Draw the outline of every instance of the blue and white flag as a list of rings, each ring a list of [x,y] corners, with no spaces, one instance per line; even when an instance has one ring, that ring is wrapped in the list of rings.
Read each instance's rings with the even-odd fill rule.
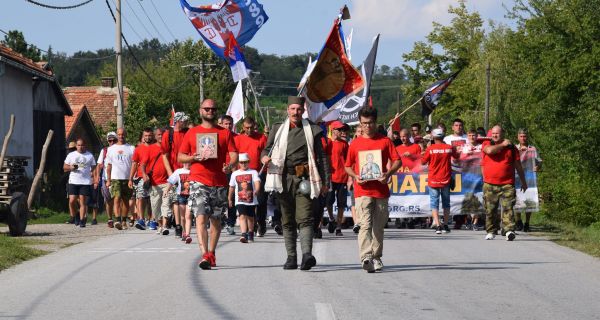
[[[227,46],[229,33],[233,34],[240,46],[244,45],[250,41],[256,33],[269,18],[261,5],[255,0],[226,0],[218,4],[195,7],[190,6],[186,0],[179,0],[184,12],[204,40],[215,53],[222,58],[227,59],[224,52]]]

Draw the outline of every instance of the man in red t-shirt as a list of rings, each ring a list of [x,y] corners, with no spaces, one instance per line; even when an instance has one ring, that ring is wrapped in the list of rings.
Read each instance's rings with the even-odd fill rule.
[[[402,171],[405,172],[409,171],[412,172],[418,172],[420,169],[420,163],[418,160],[421,158],[422,150],[420,145],[416,143],[412,143],[410,135],[408,129],[402,129],[399,134],[401,144],[395,147],[395,148],[401,159],[402,163]]]
[[[486,214],[486,240],[493,240],[500,226],[499,227],[500,220],[498,206],[502,205],[502,220],[503,224],[502,235],[505,235],[507,241],[511,241],[515,239],[516,235],[514,231],[515,224],[513,208],[516,201],[515,178],[515,168],[521,181],[521,190],[525,192],[527,185],[522,166],[521,165],[519,152],[509,139],[504,139],[503,134],[503,130],[500,125],[496,125],[491,130],[491,141],[484,141],[482,145],[482,166],[484,186],[483,187],[483,195]]]
[[[428,177],[428,183],[430,199],[430,205],[434,223],[437,227],[436,234],[447,233],[451,232],[448,226],[450,209],[450,194],[451,174],[452,170],[451,165],[452,158],[459,159],[459,154],[454,147],[448,144],[444,143],[444,130],[437,128],[432,131],[433,143],[426,149],[422,160],[423,165],[429,164]],[[439,206],[441,196],[444,219],[443,229],[439,220]]]
[[[332,132],[332,139],[327,145],[326,153],[331,160],[331,175],[332,187],[327,196],[326,202],[330,220],[327,230],[331,233],[335,232],[336,236],[343,236],[341,228],[344,218],[344,214],[347,203],[347,191],[348,175],[345,170],[345,163],[349,147],[346,137],[349,126],[339,121],[335,121],[331,124]],[[337,215],[337,224],[333,217],[333,203],[336,202],[338,210]]]
[[[251,117],[247,117],[243,120],[242,127],[242,132],[234,138],[236,146],[240,154],[247,153],[250,160],[248,167],[258,172],[261,180],[260,190],[257,198],[258,202],[256,213],[256,222],[258,225],[258,236],[262,237],[266,232],[267,202],[268,194],[264,192],[264,188],[266,177],[266,171],[261,172],[262,165],[260,161],[262,152],[266,145],[266,140],[265,136],[255,131],[256,121]],[[281,233],[280,216],[277,223],[278,233]]]
[[[354,139],[350,145],[345,164],[345,170],[354,180],[354,192],[357,214],[360,218],[360,227],[358,238],[360,257],[363,269],[370,273],[382,270],[383,264],[381,260],[383,248],[384,229],[389,217],[388,202],[390,195],[388,180],[399,168],[401,164],[400,158],[394,147],[393,142],[387,137],[377,132],[377,109],[365,107],[359,111],[360,126],[363,130],[363,135]],[[383,172],[389,162],[391,162],[390,168],[387,172]]]
[[[147,149],[153,141],[154,135],[152,128],[145,128],[142,133],[142,138],[141,143],[136,146],[132,158],[132,163],[130,176],[132,177],[129,182],[129,187],[134,190],[135,198],[135,209],[137,216],[135,215],[131,218],[136,221],[135,223],[135,227],[141,230],[145,230],[145,225],[144,216],[148,202],[149,194],[149,189],[144,187],[143,174],[141,168],[141,164],[147,153]]]
[[[162,161],[167,173],[169,176],[177,169],[181,168],[182,164],[178,162],[177,158],[180,145],[184,137],[188,130],[188,125],[189,117],[183,112],[176,112],[173,118],[174,125],[172,129],[165,131],[162,136],[161,143]],[[185,212],[178,212],[175,216],[175,235],[181,237],[182,235],[182,228],[181,224],[182,218]],[[169,201],[171,207],[176,200],[176,193],[171,191],[169,194]]]
[[[150,182],[151,185],[149,194],[150,198],[151,210],[155,218],[161,225],[161,226],[157,233],[164,235],[168,235],[169,231],[167,227],[167,219],[170,213],[168,194],[169,188],[167,181],[168,177],[164,162],[162,160],[162,155],[161,144],[158,140],[154,140],[154,143],[148,146],[144,157],[141,163],[141,169],[144,182]]]
[[[183,163],[191,163],[189,179],[190,183],[190,193],[186,215],[193,214],[196,219],[196,226],[202,258],[199,264],[200,269],[206,270],[216,266],[215,250],[221,233],[221,217],[228,208],[227,187],[228,183],[226,177],[237,165],[238,154],[231,131],[215,124],[217,108],[213,99],[208,99],[203,101],[199,109],[201,124],[189,130],[184,137],[178,153],[178,162]],[[208,232],[205,227],[210,218],[210,245],[208,241]],[[230,164],[226,163],[226,153],[230,158]]]

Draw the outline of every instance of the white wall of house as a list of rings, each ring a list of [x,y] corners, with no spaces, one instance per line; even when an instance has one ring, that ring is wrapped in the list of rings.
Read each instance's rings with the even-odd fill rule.
[[[33,177],[33,159],[34,143],[32,122],[33,112],[32,75],[16,69],[11,66],[5,64],[5,71],[3,75],[0,75],[0,147],[9,128],[10,124],[10,115],[14,113],[16,120],[12,137],[8,146],[7,155],[12,156],[25,156],[30,158],[26,172],[29,177]]]

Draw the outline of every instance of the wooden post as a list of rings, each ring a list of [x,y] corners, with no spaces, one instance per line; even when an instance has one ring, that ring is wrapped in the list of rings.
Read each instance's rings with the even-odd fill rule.
[[[49,130],[46,140],[43,146],[41,156],[40,165],[36,173],[28,196],[27,203],[28,208],[30,211],[32,206],[34,197],[39,185],[44,172],[46,159],[47,151],[53,136],[53,130]]]
[[[11,114],[10,120],[10,124],[9,129],[6,135],[5,136],[3,144],[0,155],[0,171],[2,167],[5,157],[8,144],[13,132],[15,122],[15,118],[14,114]]]

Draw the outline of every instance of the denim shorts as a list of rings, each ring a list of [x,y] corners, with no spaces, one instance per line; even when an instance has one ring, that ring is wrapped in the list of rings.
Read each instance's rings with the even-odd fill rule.
[[[442,200],[442,209],[450,209],[450,185],[440,188],[435,188],[429,187],[430,202],[430,206],[431,210],[439,210],[440,195]]]
[[[188,203],[188,200],[189,196],[187,195],[177,195],[177,203],[181,205],[184,205]]]

